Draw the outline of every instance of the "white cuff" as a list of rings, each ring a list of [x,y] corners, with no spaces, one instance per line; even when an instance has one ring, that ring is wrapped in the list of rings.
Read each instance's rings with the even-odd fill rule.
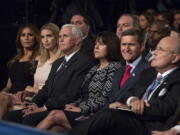
[[[176,126],[172,128],[175,129],[176,129],[178,135],[179,133],[180,135],[180,125],[176,125]]]
[[[48,110],[46,106],[44,104],[43,108],[47,111]]]
[[[127,100],[126,104],[130,107],[130,103],[132,99],[136,98],[137,100],[137,97],[131,96],[133,97],[129,97]]]

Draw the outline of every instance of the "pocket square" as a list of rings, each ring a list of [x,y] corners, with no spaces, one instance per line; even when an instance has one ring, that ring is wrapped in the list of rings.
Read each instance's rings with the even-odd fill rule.
[[[167,92],[167,88],[164,88],[159,92],[158,96],[162,96]]]

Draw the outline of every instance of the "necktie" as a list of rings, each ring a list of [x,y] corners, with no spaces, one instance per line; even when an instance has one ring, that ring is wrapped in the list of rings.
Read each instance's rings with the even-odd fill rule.
[[[128,78],[130,74],[130,71],[132,67],[129,65],[127,65],[124,73],[122,78],[120,82],[120,87],[122,87]]]
[[[65,58],[57,70],[57,72],[61,71],[67,67],[67,63]]]
[[[66,68],[67,68],[67,63],[65,57],[62,63],[61,63],[56,72],[54,79],[54,83],[55,83],[59,76],[59,75],[61,72],[62,71]]]
[[[157,77],[149,86],[146,91],[144,95],[144,99],[147,100],[148,100],[149,96],[152,92],[153,91],[155,90],[158,85],[162,82],[163,78],[161,75]]]

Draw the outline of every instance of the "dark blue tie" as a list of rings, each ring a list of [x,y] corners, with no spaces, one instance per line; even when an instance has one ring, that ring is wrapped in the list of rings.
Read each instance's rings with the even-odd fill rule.
[[[62,73],[62,72],[66,67],[67,69],[67,63],[65,57],[63,61],[64,62],[62,62],[56,72],[54,79],[54,84],[56,82],[57,78],[58,78],[60,73]]]
[[[162,83],[163,77],[161,75],[159,76],[150,84],[145,93],[143,98],[146,100],[148,100],[149,96],[152,92],[153,91],[155,90],[158,85],[160,85],[161,81]]]
[[[67,62],[65,58],[64,59],[60,66],[57,70],[56,72],[58,72],[64,70],[67,66]]]

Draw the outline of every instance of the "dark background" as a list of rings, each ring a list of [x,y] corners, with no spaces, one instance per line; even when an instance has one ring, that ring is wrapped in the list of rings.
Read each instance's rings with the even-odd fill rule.
[[[97,32],[103,30],[108,30],[115,31],[115,28],[118,17],[123,13],[138,13],[143,11],[149,8],[152,8],[157,10],[174,9],[180,9],[180,0],[2,0],[0,7],[1,18],[0,25],[0,35],[1,39],[0,50],[0,90],[5,85],[7,77],[7,71],[6,64],[9,59],[16,54],[15,45],[15,37],[18,29],[21,24],[30,22],[36,25],[40,28],[44,24],[52,20],[57,24],[60,25],[62,24],[61,19],[63,13],[68,5],[73,1],[75,1],[80,5],[79,3],[86,4],[86,2],[91,1],[92,6],[96,9],[96,13],[100,16],[98,18],[91,12],[86,11],[91,18],[94,25],[99,27],[94,30]],[[56,11],[58,11],[56,17],[53,17],[53,13]],[[158,7],[158,3],[161,3],[163,6],[163,8]],[[94,21],[98,19],[103,22]],[[87,4],[86,7],[88,8],[90,5]],[[53,2],[55,3],[53,6]],[[86,8],[83,9],[86,10]]]

